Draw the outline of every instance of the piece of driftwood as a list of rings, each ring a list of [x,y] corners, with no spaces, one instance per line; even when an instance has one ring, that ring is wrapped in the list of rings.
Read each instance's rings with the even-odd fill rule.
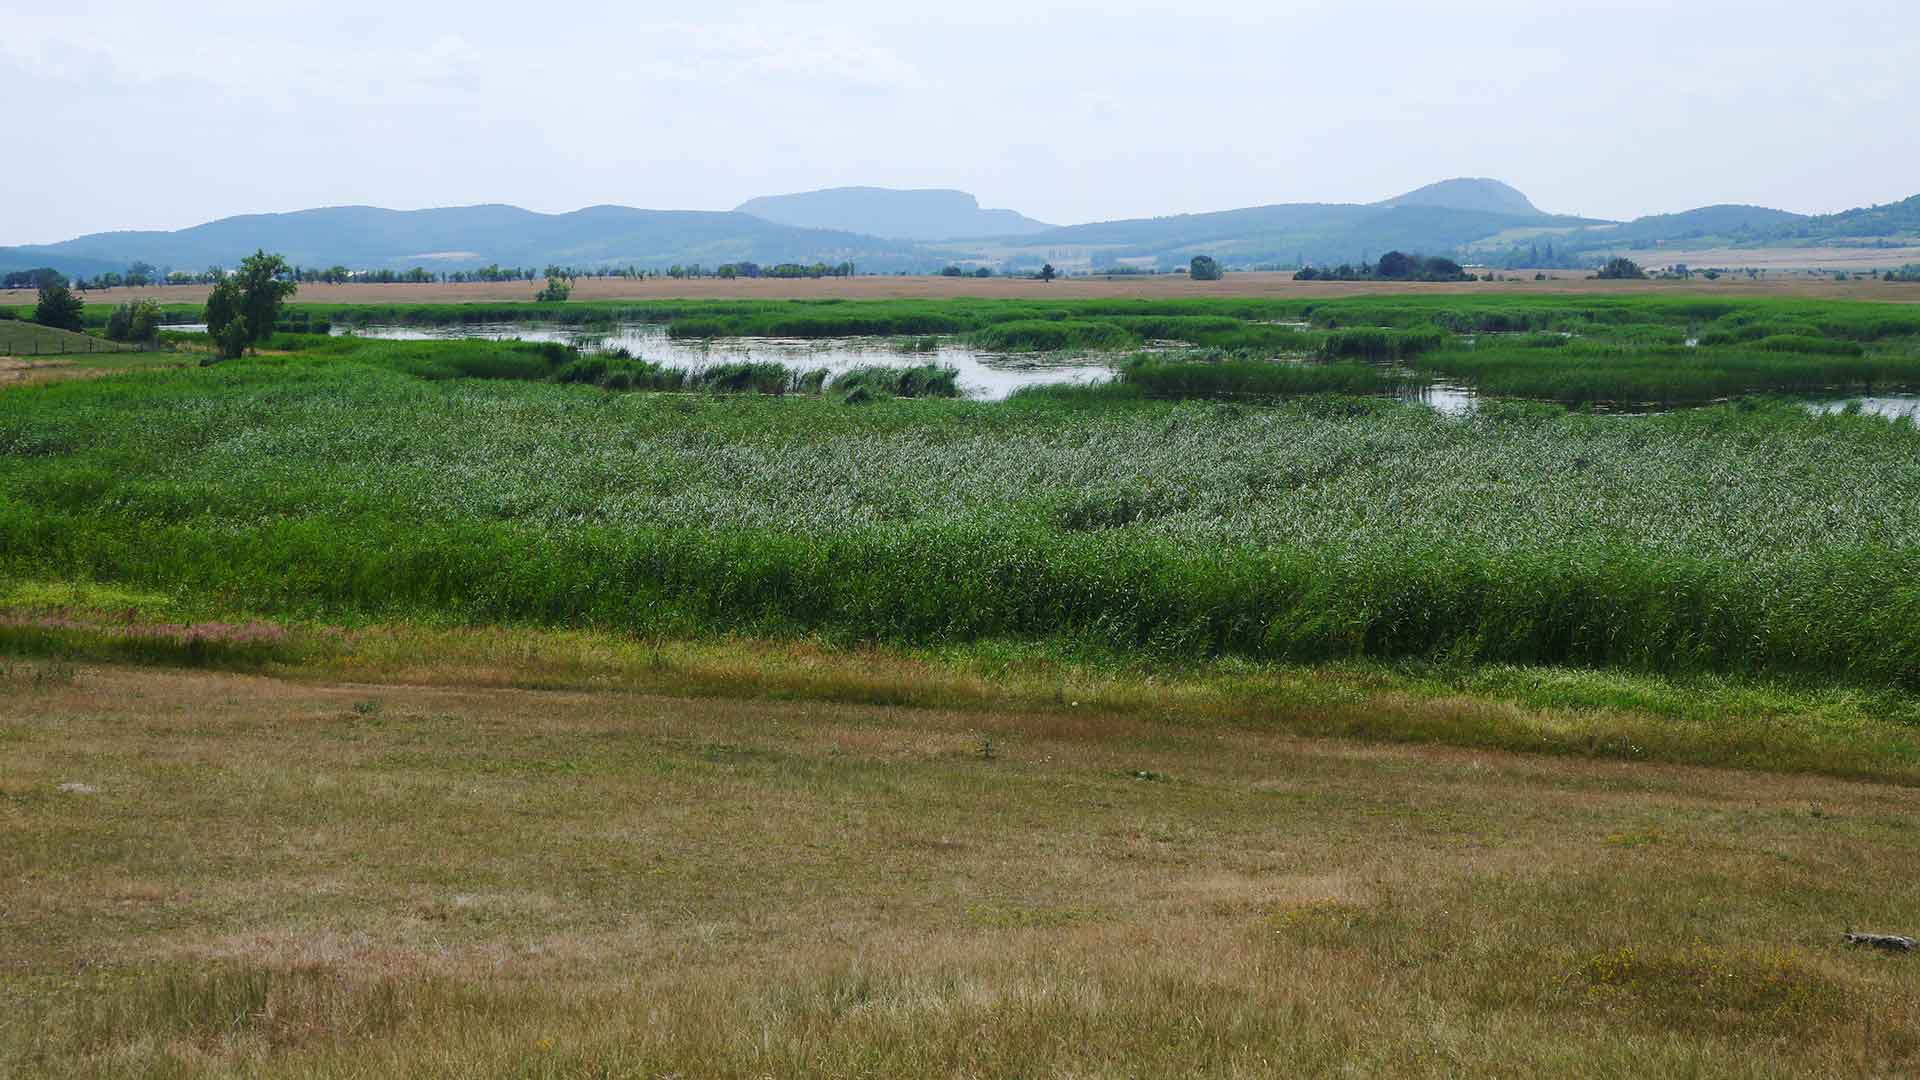
[[[1848,943],[1859,946],[1867,946],[1889,951],[1911,952],[1916,949],[1915,939],[1897,935],[1847,932],[1844,936]]]

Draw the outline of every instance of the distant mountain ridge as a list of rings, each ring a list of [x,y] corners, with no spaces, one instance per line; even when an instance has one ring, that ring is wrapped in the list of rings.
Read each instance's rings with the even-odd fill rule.
[[[759,197],[740,204],[735,211],[789,226],[842,230],[895,239],[929,241],[1028,234],[1056,228],[1010,210],[980,208],[976,196],[959,190],[941,189],[904,190],[875,187],[842,187],[800,193]]]
[[[1445,254],[1506,231],[1527,228],[1572,229],[1605,222],[1542,213],[1518,190],[1496,180],[1461,178],[1438,182],[1378,203],[1293,203],[1206,213],[1106,222],[1061,228],[1010,240],[1016,258],[1046,257],[1075,266],[1079,260],[1176,266],[1201,253],[1238,265],[1358,262],[1395,249],[1426,254]]]
[[[1127,265],[1172,268],[1204,253],[1231,267],[1355,262],[1398,250],[1512,267],[1549,253],[1564,265],[1585,265],[1617,251],[1657,259],[1661,251],[1792,246],[1920,247],[1920,198],[1815,217],[1755,206],[1717,205],[1619,223],[1544,213],[1519,191],[1494,179],[1447,179],[1377,203],[1297,203],[1052,227],[1009,211],[984,209],[966,192],[847,188],[751,200],[735,211],[662,211],[607,205],[550,215],[501,204],[405,211],[353,206],[231,217],[180,230],[102,232],[55,244],[0,248],[0,273],[49,265],[73,276],[125,271],[134,260],[183,271],[233,265],[257,248],[279,252],[297,265],[381,269],[465,270],[486,265],[666,268],[673,264],[853,262],[860,270],[926,272],[951,264],[1034,270],[1047,261],[1064,270]],[[813,222],[858,221],[858,229],[809,226],[762,217],[768,214]]]
[[[658,269],[676,263],[856,261],[875,269],[902,268],[924,258],[906,244],[840,231],[794,228],[736,212],[643,210],[617,206],[596,206],[561,214],[542,214],[506,204],[406,211],[354,206],[231,217],[173,232],[102,232],[56,244],[0,249],[0,269],[49,264],[57,268],[104,263],[121,270],[134,259],[185,270],[233,264],[259,247],[278,252],[297,265],[320,266],[340,264],[359,269],[422,266],[432,270],[465,269],[494,263],[510,266],[634,266]]]

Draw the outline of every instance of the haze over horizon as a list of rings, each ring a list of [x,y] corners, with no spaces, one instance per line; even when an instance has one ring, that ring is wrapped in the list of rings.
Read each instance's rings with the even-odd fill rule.
[[[1492,176],[1518,187],[1546,211],[1621,219],[1715,203],[1750,203],[1813,214],[1897,200],[1920,191],[1920,141],[1911,136],[1910,110],[1920,88],[1920,8],[1882,0],[1835,0],[1812,22],[1796,6],[1704,0],[1676,11],[1650,0],[1574,1],[1545,14],[1518,0],[1473,0],[1441,6],[1394,0],[1357,14],[1336,3],[1224,4],[1199,12],[1145,4],[980,5],[925,14],[875,2],[707,5],[699,16],[582,2],[542,21],[509,4],[329,5],[292,19],[225,2],[145,7],[87,1],[9,15],[0,58],[27,89],[10,137],[24,152],[0,178],[0,245],[54,242],[102,230],[180,228],[231,215],[358,203],[400,209],[502,202],[550,213],[605,203],[660,209],[726,210],[753,197],[847,185],[963,189],[993,207],[1063,224],[1291,202],[1370,202],[1450,176]]]

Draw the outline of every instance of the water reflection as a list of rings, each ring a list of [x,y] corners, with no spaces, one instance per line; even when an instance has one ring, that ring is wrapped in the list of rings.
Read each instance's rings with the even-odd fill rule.
[[[800,339],[757,337],[736,337],[707,340],[675,340],[659,324],[623,324],[583,329],[515,323],[498,323],[426,328],[382,325],[336,328],[336,332],[392,340],[478,339],[565,343],[591,353],[623,348],[633,356],[664,365],[696,370],[711,364],[742,362],[772,362],[798,370],[824,369],[836,373],[860,366],[909,366],[935,364],[957,369],[959,385],[971,397],[998,401],[1021,387],[1044,384],[1101,382],[1112,377],[1110,365],[1091,355],[995,353],[975,349],[950,338],[901,339],[869,338]]]

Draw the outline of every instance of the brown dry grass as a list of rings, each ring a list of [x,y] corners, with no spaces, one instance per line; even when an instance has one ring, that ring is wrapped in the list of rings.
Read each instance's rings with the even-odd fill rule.
[[[960,297],[1072,299],[1121,297],[1166,298],[1232,296],[1311,299],[1384,294],[1605,294],[1644,293],[1738,297],[1770,296],[1920,302],[1920,286],[1874,281],[1837,282],[1828,278],[1799,274],[1776,274],[1759,281],[1725,278],[1718,282],[1592,281],[1579,272],[1555,271],[1551,281],[1532,282],[1530,272],[1515,272],[1528,280],[1475,283],[1394,284],[1376,283],[1294,282],[1290,273],[1234,273],[1219,282],[1194,282],[1180,276],[1103,279],[1061,279],[1048,284],[1026,279],[873,276],[847,279],[580,279],[572,295],[573,300],[753,299],[935,299]],[[296,298],[301,302],[342,304],[500,302],[530,302],[538,286],[534,283],[302,285]],[[93,291],[86,294],[90,303],[118,304],[131,299],[152,299],[165,303],[204,303],[206,286],[156,286]],[[0,290],[0,304],[32,304],[35,293]]]
[[[1890,1075],[1920,1068],[1920,968],[1837,944],[1840,930],[1920,925],[1920,897],[1908,885],[1920,795],[1903,788],[1813,778],[1309,740],[1240,725],[1067,710],[994,712],[637,694],[314,682],[12,660],[0,682],[0,1071],[64,1075],[1133,1075]]]
[[[0,387],[15,385],[30,385],[76,378],[94,377],[105,373],[105,369],[80,367],[66,361],[36,361],[0,356]]]

